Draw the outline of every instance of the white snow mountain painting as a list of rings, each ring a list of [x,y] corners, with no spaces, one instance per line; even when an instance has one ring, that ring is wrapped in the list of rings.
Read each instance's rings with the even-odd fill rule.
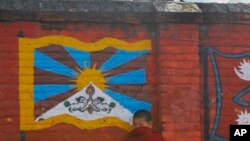
[[[115,117],[120,119],[131,124],[132,120],[132,116],[133,114],[128,110],[122,106],[116,101],[106,94],[92,83],[89,83],[89,84],[69,98],[63,101],[46,112],[37,118],[36,117],[36,121],[47,119],[54,116],[60,115],[67,114],[80,119],[85,120],[94,120],[106,117]]]

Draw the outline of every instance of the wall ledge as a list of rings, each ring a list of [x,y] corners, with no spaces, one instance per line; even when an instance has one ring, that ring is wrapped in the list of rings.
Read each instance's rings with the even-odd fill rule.
[[[0,21],[31,21],[62,22],[116,22],[133,24],[150,23],[159,23],[163,22],[172,23],[193,23],[197,24],[202,23],[237,23],[248,24],[250,20],[250,4],[226,4],[204,3],[159,2],[144,2],[118,1],[93,0],[91,1],[85,0],[76,0],[72,1],[66,0],[24,0],[16,0],[13,2],[10,0],[0,0]]]

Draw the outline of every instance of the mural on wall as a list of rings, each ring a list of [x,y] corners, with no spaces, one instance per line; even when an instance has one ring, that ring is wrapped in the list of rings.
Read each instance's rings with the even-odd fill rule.
[[[204,85],[205,91],[204,90],[205,108],[205,124],[209,123],[208,135],[211,140],[222,141],[229,140],[229,130],[230,124],[237,124],[241,125],[246,124],[250,124],[250,96],[249,98],[250,87],[249,83],[250,77],[250,52],[230,52],[230,53],[212,48],[203,48],[203,53],[207,55],[204,56],[208,56],[207,60],[203,59],[205,65],[204,73],[205,81]]]
[[[19,80],[20,114],[21,130],[33,130],[47,128],[59,123],[65,123],[72,124],[82,129],[91,129],[109,126],[117,126],[127,130],[131,130],[132,118],[134,112],[140,109],[145,109],[150,110],[151,106],[150,102],[143,98],[150,94],[143,87],[147,85],[146,72],[146,66],[147,58],[151,49],[151,42],[148,40],[143,40],[132,43],[125,42],[114,38],[105,38],[97,42],[91,43],[82,42],[74,38],[63,36],[47,36],[36,39],[24,38],[19,38]],[[135,94],[127,90],[136,86],[138,89]]]

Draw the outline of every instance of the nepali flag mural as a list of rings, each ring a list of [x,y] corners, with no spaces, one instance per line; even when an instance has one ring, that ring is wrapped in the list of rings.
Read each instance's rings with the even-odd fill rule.
[[[203,96],[205,108],[204,117],[204,125],[205,133],[210,140],[225,141],[229,140],[229,130],[230,124],[237,124],[239,125],[250,124],[250,59],[250,52],[245,49],[234,47],[236,48],[220,48],[219,50],[214,48],[204,48],[202,49],[204,57],[203,56],[204,79],[204,91]]]
[[[47,36],[36,39],[24,38],[19,38],[19,76],[20,108],[21,130],[32,130],[46,128],[50,127],[58,123],[65,123],[72,124],[82,129],[91,129],[109,126],[117,126],[121,128],[127,129],[131,128],[133,113],[140,109],[144,109],[151,110],[151,105],[149,99],[145,99],[149,94],[144,87],[147,85],[146,72],[146,66],[147,58],[151,49],[151,44],[149,40],[144,40],[133,43],[129,43],[113,38],[106,38],[94,43],[86,43],[70,37],[64,36]]]

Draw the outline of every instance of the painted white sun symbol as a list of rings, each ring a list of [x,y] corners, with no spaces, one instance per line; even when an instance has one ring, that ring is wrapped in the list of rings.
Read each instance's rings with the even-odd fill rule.
[[[239,78],[243,80],[250,81],[250,62],[248,59],[247,62],[244,58],[243,60],[244,61],[239,63],[242,65],[238,66],[238,68],[235,67],[234,70],[236,74]]]
[[[242,110],[240,115],[238,115],[238,119],[236,120],[238,123],[238,125],[250,125],[250,113],[246,112],[248,111],[246,109],[245,112],[242,112]]]

